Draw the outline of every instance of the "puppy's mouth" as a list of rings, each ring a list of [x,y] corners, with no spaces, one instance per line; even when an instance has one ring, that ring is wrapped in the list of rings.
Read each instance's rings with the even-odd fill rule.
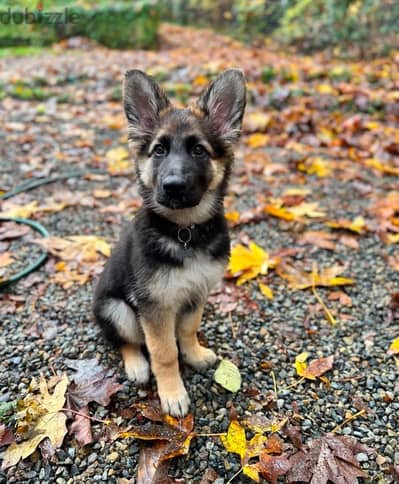
[[[201,201],[201,197],[185,197],[173,198],[162,195],[157,197],[157,203],[169,209],[175,210],[179,209],[192,208],[198,205]]]

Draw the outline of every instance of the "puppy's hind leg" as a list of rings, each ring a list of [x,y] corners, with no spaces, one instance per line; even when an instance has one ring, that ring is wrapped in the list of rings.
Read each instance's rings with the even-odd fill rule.
[[[113,330],[117,333],[117,337],[124,364],[125,370],[129,380],[134,381],[138,384],[143,384],[148,382],[150,374],[150,367],[140,348],[144,341],[144,335],[136,315],[130,306],[124,301],[120,299],[108,299],[104,305],[101,312],[103,317],[111,323],[105,332],[108,333]]]

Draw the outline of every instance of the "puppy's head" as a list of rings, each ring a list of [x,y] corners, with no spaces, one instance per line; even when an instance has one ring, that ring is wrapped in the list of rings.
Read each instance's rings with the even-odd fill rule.
[[[244,75],[238,70],[232,69],[224,72],[201,94],[196,104],[185,109],[178,109],[172,106],[168,98],[153,78],[138,70],[133,70],[126,73],[124,84],[124,106],[129,125],[128,132],[130,146],[136,159],[138,176],[145,202],[157,212],[177,223],[200,223],[210,217],[218,204],[220,205],[233,157],[232,148],[239,139],[246,98]]]

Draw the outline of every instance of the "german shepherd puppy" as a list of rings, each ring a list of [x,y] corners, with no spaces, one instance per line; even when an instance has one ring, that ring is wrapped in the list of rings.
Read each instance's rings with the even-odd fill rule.
[[[246,100],[245,80],[240,70],[232,69],[224,72],[205,89],[194,106],[183,109],[174,108],[154,79],[139,70],[128,71],[125,76],[123,99],[128,125],[129,145],[136,162],[137,180],[144,203],[132,222],[128,224],[104,269],[95,292],[94,314],[107,339],[120,349],[128,378],[142,384],[148,381],[150,373],[149,363],[141,351],[141,345],[146,344],[150,356],[151,368],[155,376],[163,411],[174,416],[183,416],[188,412],[190,401],[179,371],[177,342],[185,362],[199,370],[215,364],[216,354],[198,343],[197,334],[206,300],[210,291],[222,277],[229,257],[230,243],[223,207],[223,201],[233,161],[233,147],[239,139]]]

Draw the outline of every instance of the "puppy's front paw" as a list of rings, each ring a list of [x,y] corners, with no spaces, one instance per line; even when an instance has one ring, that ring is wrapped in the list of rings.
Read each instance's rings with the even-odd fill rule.
[[[142,357],[131,360],[125,363],[125,369],[127,376],[129,380],[135,382],[140,385],[147,383],[149,381],[150,373],[150,367],[148,362],[143,355]]]
[[[171,415],[175,417],[183,417],[187,414],[189,410],[190,400],[188,395],[183,385],[179,391],[173,391],[163,392],[159,391],[159,395],[161,402],[162,410],[167,414]]]
[[[217,358],[215,353],[210,349],[200,346],[194,350],[189,353],[185,353],[183,356],[186,362],[191,366],[199,370],[204,370],[209,367],[213,366],[215,363]]]

